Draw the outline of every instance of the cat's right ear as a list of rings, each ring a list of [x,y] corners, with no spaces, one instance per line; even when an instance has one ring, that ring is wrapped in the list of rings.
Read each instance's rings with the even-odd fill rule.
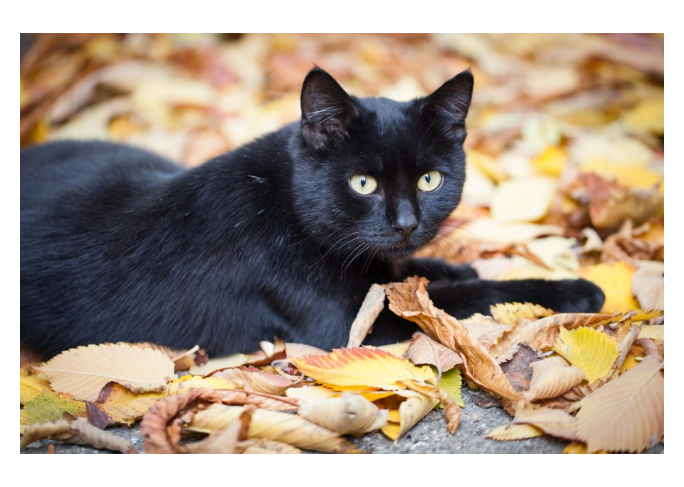
[[[301,94],[301,108],[302,112],[301,127],[302,137],[308,145],[317,150],[348,138],[351,129],[359,114],[358,110],[354,102],[331,75],[317,67],[309,72],[304,81]]]

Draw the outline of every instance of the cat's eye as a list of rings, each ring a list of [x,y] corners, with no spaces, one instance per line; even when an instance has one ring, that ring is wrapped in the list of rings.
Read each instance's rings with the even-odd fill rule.
[[[358,193],[363,195],[367,195],[372,193],[376,191],[377,185],[377,180],[373,176],[365,175],[355,175],[350,178],[349,182],[352,188]]]
[[[421,176],[418,182],[418,189],[424,192],[429,192],[433,191],[439,187],[441,183],[442,179],[442,174],[438,171],[429,171]]]

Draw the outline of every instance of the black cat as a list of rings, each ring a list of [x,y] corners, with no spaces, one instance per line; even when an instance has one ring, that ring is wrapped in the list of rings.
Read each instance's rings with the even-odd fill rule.
[[[459,203],[465,176],[465,122],[474,82],[470,71],[460,73],[428,97],[400,103],[381,98],[350,97],[328,73],[316,67],[305,77],[301,98],[302,119],[189,171],[154,154],[120,145],[97,142],[58,142],[26,149],[21,156],[21,341],[48,356],[76,345],[118,341],[148,341],[182,348],[199,344],[215,355],[255,349],[260,340],[276,337],[330,349],[346,344],[349,327],[370,285],[420,274],[431,280],[429,291],[436,305],[459,317],[488,312],[490,303],[528,300],[559,311],[597,312],[605,301],[601,290],[587,281],[481,281],[470,267],[408,257],[435,237],[441,224]],[[385,311],[380,317],[368,343],[387,343],[409,337],[415,326]]]

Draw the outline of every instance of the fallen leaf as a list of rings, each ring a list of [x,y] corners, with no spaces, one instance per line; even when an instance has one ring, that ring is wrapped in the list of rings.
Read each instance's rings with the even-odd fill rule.
[[[529,402],[545,399],[557,397],[563,394],[577,385],[584,379],[584,371],[576,367],[570,366],[564,358],[555,356],[547,359],[532,363],[531,366],[533,372],[529,389],[525,395],[525,400]]]
[[[496,344],[502,336],[513,328],[512,325],[504,325],[499,323],[490,317],[478,313],[460,321],[461,324],[466,326],[470,334],[474,337],[487,349]]]
[[[659,442],[664,433],[664,380],[661,371],[662,364],[651,357],[645,357],[643,361],[616,379],[612,380],[581,400],[577,417],[577,434],[587,445],[588,452],[594,452],[599,450],[639,452],[648,449]]]
[[[176,395],[184,393],[191,389],[235,389],[237,386],[233,383],[222,378],[216,377],[211,377],[193,376],[189,374],[169,382],[168,391],[168,395]]]
[[[405,358],[407,350],[412,342],[412,340],[407,340],[405,341],[387,345],[379,346],[377,348],[384,351],[388,352],[400,358]]]
[[[348,392],[343,392],[339,397],[319,400],[300,400],[300,408],[297,413],[308,421],[340,434],[361,435],[384,427],[387,423],[388,410],[380,410],[371,402],[361,396]]]
[[[442,389],[438,386],[430,386],[416,383],[415,381],[402,381],[401,383],[409,389],[422,394],[439,400],[445,412],[447,420],[447,429],[453,436],[461,422],[461,411],[459,405]]]
[[[664,340],[664,325],[643,325],[639,334],[637,338],[650,338],[656,340]]]
[[[536,319],[546,317],[552,315],[553,311],[536,304],[530,303],[515,303],[502,303],[490,306],[490,312],[495,321],[503,325],[514,325],[523,319]]]
[[[316,385],[314,386],[308,386],[296,388],[288,388],[285,394],[288,397],[296,399],[300,401],[320,400],[336,396],[340,393],[323,386]]]
[[[260,366],[268,365],[277,360],[281,360],[287,358],[286,349],[286,344],[283,340],[276,338],[273,343],[265,341],[260,342],[261,351],[249,355],[249,359],[245,365]]]
[[[413,363],[418,365],[425,364],[434,365],[438,371],[437,382],[441,379],[442,373],[451,370],[457,365],[463,363],[462,359],[456,352],[433,340],[423,333],[415,332],[412,337],[412,342],[406,352],[406,357],[410,359]]]
[[[181,452],[197,454],[231,454],[243,452],[247,447],[239,443],[248,439],[248,432],[254,410],[253,405],[252,407],[244,407],[238,421],[234,421],[224,428],[212,431],[207,438],[199,442],[187,444],[181,447]]]
[[[299,379],[294,377],[282,375],[278,375],[271,372],[262,371],[252,366],[242,366],[244,367],[229,368],[218,371],[211,374],[209,378],[216,378],[223,379],[238,386],[239,388],[253,392],[258,392],[267,394],[280,395],[284,394],[286,390],[296,383]]]
[[[247,440],[240,443],[246,447],[242,454],[302,454],[301,450],[285,443],[262,438],[258,440]]]
[[[619,355],[618,344],[604,333],[595,330],[595,329],[583,327],[571,331],[561,328],[557,343],[553,346],[553,350],[567,360],[571,365],[584,371],[586,380],[591,384],[606,377],[611,371]]]
[[[527,406],[517,411],[512,424],[527,424],[538,428],[548,435],[572,441],[578,441],[575,431],[576,423],[576,418],[565,412],[559,409],[553,409],[541,407],[531,407]]]
[[[396,440],[408,431],[436,406],[439,400],[413,391],[397,391],[397,395],[405,397],[394,414],[392,409],[389,413],[389,421],[387,425],[380,430],[391,440]]]
[[[329,353],[329,351],[324,350],[317,347],[312,346],[298,343],[286,343],[286,354],[289,359],[302,357],[308,355],[320,355]]]
[[[641,308],[649,309],[664,310],[664,263],[648,261],[646,262],[639,262],[637,271],[634,274],[632,281],[632,293],[637,299]]]
[[[501,182],[495,190],[490,203],[490,208],[493,219],[502,223],[515,222],[534,222],[545,216],[556,194],[557,188],[557,181],[553,178],[542,176],[528,176]]]
[[[406,359],[401,359],[392,354],[385,352],[374,347],[348,348],[337,349],[326,355],[310,356],[293,359],[293,362],[301,372],[321,383],[334,388],[335,386],[374,387],[385,389],[394,389],[399,388],[398,381],[413,379],[421,382],[425,381],[436,382],[434,375],[429,367],[418,368]]]
[[[585,444],[580,442],[574,442],[567,445],[563,450],[563,454],[587,454],[587,448]],[[592,453],[599,454],[606,454],[610,452],[602,451],[597,451]]]
[[[149,393],[135,394],[117,383],[111,382],[104,387],[95,402],[100,410],[104,412],[112,421],[119,424],[130,425],[134,422],[142,417],[149,409],[154,404],[168,395],[166,392],[158,393]]]
[[[385,287],[377,284],[372,284],[364,299],[351,327],[347,348],[360,347],[375,321],[384,307],[385,297]]]
[[[600,264],[578,269],[577,272],[580,276],[594,283],[600,287],[604,293],[606,298],[603,307],[601,311],[606,313],[623,312],[640,308],[639,304],[634,298],[632,294],[632,283],[635,269],[622,262],[616,262],[612,264]]]
[[[529,346],[521,344],[518,348],[512,359],[501,365],[502,370],[509,380],[511,384],[518,392],[526,392],[530,386],[530,381],[533,375],[530,365],[540,358],[539,354]]]
[[[460,354],[464,360],[464,367],[466,375],[472,380],[487,389],[511,400],[517,400],[521,397],[512,387],[499,366],[485,348],[473,337],[469,333],[465,326],[442,310],[435,307],[429,298],[426,287],[428,281],[423,278],[410,277],[402,283],[394,283],[388,287],[387,294],[390,301],[390,310],[396,314],[415,323],[429,336],[437,337],[440,342]]]
[[[20,404],[24,405],[31,400],[44,393],[48,392],[52,392],[49,382],[35,375],[28,375],[20,374]]]
[[[44,438],[50,438],[69,443],[81,445],[87,445],[97,449],[105,449],[125,453],[137,453],[132,443],[125,439],[97,428],[80,419],[67,419],[63,418],[52,422],[37,424],[26,427],[21,438],[20,447],[22,449],[31,443]]]
[[[298,448],[331,453],[362,453],[337,433],[312,423],[296,415],[260,409],[254,411],[249,429],[249,438],[265,438],[289,444]],[[191,431],[207,433],[227,427],[231,422],[238,420],[244,409],[243,407],[214,404],[208,408],[197,413],[193,418],[187,429]]]
[[[462,409],[465,405],[461,396],[462,378],[461,371],[457,368],[455,368],[443,374],[437,385],[447,393]],[[440,408],[444,407],[441,402],[435,407]]]
[[[28,401],[20,411],[20,424],[30,424],[43,423],[55,420],[61,418],[64,413],[68,413],[77,416],[84,416],[86,413],[86,407],[84,402],[75,400],[70,396],[66,394],[56,394],[52,392],[46,392]]]
[[[52,388],[56,391],[68,393],[85,400],[94,401],[104,386],[109,382],[114,381],[136,393],[151,392],[159,392],[165,389],[167,380],[175,377],[173,361],[162,351],[122,343],[116,344],[90,345],[70,349],[56,356],[38,369],[48,377]]]
[[[485,437],[491,439],[499,441],[514,441],[538,437],[544,435],[544,432],[540,429],[532,425],[526,424],[520,424],[509,423],[509,424],[500,426],[489,432]]]
[[[207,375],[214,371],[226,368],[240,366],[246,364],[249,359],[249,356],[244,354],[235,354],[229,356],[209,359],[205,364],[191,367],[189,373],[193,375]]]

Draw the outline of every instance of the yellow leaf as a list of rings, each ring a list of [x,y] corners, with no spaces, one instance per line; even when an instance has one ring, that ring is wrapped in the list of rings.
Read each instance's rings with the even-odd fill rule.
[[[626,358],[621,367],[619,374],[621,375],[623,374],[638,364],[638,363],[635,356],[631,354],[627,354]]]
[[[536,319],[546,317],[552,315],[553,311],[536,304],[528,303],[503,303],[490,306],[490,311],[494,319],[499,323],[503,325],[514,325],[523,319]]]
[[[256,409],[253,414],[248,434],[250,438],[265,438],[285,443],[299,448],[330,453],[360,453],[354,446],[339,436],[339,434],[312,423],[296,415],[262,409]],[[206,433],[225,428],[234,421],[238,420],[245,408],[241,406],[229,406],[221,404],[214,404],[208,408],[195,414],[187,430]]]
[[[168,396],[166,392],[156,393],[149,393],[135,394],[119,384],[113,383],[105,388],[98,398],[98,407],[108,415],[110,419],[120,424],[130,425],[135,421],[143,416],[153,404]]]
[[[517,412],[513,421],[514,424],[526,424],[534,426],[540,429],[545,433],[552,436],[573,441],[578,439],[575,433],[576,421],[575,417],[560,409],[556,409],[526,405],[526,406]]]
[[[413,340],[409,340],[405,341],[396,343],[377,347],[379,349],[390,353],[400,358],[405,358],[405,354]]]
[[[535,222],[545,216],[557,192],[557,181],[553,178],[542,176],[532,176],[524,178],[519,178],[502,182],[495,190],[491,199],[490,210],[493,218],[500,223],[514,222]]]
[[[605,334],[590,328],[583,327],[570,331],[561,327],[558,340],[552,349],[567,360],[570,364],[583,370],[586,379],[590,384],[605,377],[610,373],[613,366],[620,353],[617,342]]]
[[[583,443],[578,442],[574,442],[567,445],[563,450],[563,454],[587,454],[587,446]],[[605,451],[597,451],[596,454],[605,454],[610,453]]]
[[[661,92],[660,96],[652,96],[642,101],[623,115],[624,122],[631,127],[656,134],[664,134],[664,97]]]
[[[499,441],[512,441],[526,439],[543,436],[544,432],[540,429],[534,426],[526,424],[515,424],[512,423],[500,426],[489,432],[485,437],[491,439]]]
[[[38,369],[48,377],[52,388],[56,391],[68,393],[89,401],[95,400],[103,386],[112,381],[116,382],[136,393],[149,392],[160,392],[166,388],[166,382],[175,376],[173,362],[163,351],[122,343],[113,344],[91,345],[74,348],[61,353]]]
[[[544,152],[533,159],[532,164],[534,168],[539,174],[551,176],[555,177],[559,177],[568,160],[567,152],[561,147],[553,146],[547,148]]]
[[[500,182],[508,178],[508,175],[495,159],[488,155],[482,152],[470,149],[465,152],[467,152],[467,160],[468,164],[473,164],[479,170],[495,182]]]
[[[643,325],[639,334],[637,338],[648,338],[656,340],[664,340],[664,325]],[[632,319],[635,320],[635,318]]]
[[[35,375],[28,375],[20,374],[20,404],[24,405],[31,400],[40,395],[47,392],[52,392],[49,382]]]
[[[301,400],[318,400],[338,396],[337,392],[326,387],[322,386],[303,386],[305,387],[289,388],[285,393],[287,397],[289,397]]]
[[[237,385],[227,380],[214,377],[206,377],[186,375],[174,380],[169,384],[168,391],[168,395],[175,395],[183,393],[192,388],[203,389],[235,389]]]
[[[374,387],[385,389],[397,389],[401,387],[396,382],[403,380],[429,381],[434,383],[436,379],[431,369],[426,366],[419,369],[408,360],[399,358],[392,354],[373,347],[362,347],[360,348],[345,348],[337,349],[326,355],[317,355],[291,359],[293,363],[306,375],[329,386]]]
[[[645,450],[657,444],[664,434],[664,381],[661,371],[662,363],[647,355],[642,362],[617,378],[604,385],[579,402],[580,409],[577,415],[577,435],[586,443],[589,452],[600,450],[637,452]]]
[[[649,170],[642,165],[636,164],[627,165],[616,163],[612,163],[602,159],[592,159],[582,164],[581,167],[582,172],[596,174],[609,180],[613,180],[626,187],[633,188],[650,188],[662,181],[663,177],[659,174]]]
[[[606,297],[605,302],[601,311],[607,313],[622,312],[640,309],[639,304],[633,296],[632,291],[632,282],[635,271],[635,269],[623,262],[617,262],[609,264],[599,264],[578,269],[577,272],[580,276],[594,283],[602,289]]]

